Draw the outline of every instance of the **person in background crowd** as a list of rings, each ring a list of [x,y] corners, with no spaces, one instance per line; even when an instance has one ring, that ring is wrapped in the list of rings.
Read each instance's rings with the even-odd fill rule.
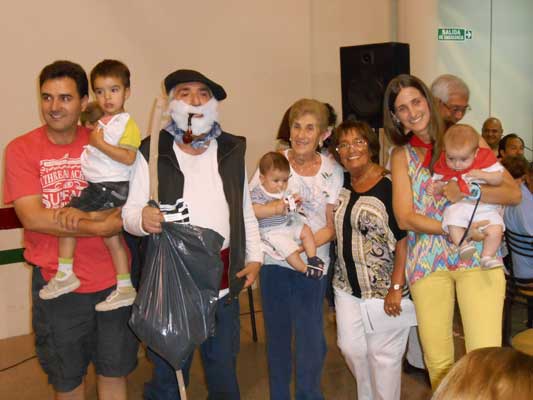
[[[500,140],[498,148],[499,157],[503,159],[504,158],[510,156],[524,156],[524,140],[515,133],[511,133],[506,135]]]
[[[454,75],[448,74],[444,74],[435,79],[431,86],[431,91],[434,97],[438,102],[438,111],[444,122],[444,131],[446,131],[450,126],[459,122],[470,109],[469,102],[469,89],[465,82],[460,78]]]
[[[501,122],[498,118],[492,117],[488,117],[485,121],[482,126],[482,136],[485,140],[494,153],[497,158],[498,156],[498,146],[503,133],[503,128]]]
[[[508,229],[517,234],[533,236],[533,163],[528,162],[523,156],[507,156],[502,160],[502,164],[509,172],[520,186],[522,196],[522,200],[520,204],[506,207],[504,214],[504,221]],[[520,254],[512,252],[513,273],[516,278],[529,279],[533,278],[533,253],[527,254]]]

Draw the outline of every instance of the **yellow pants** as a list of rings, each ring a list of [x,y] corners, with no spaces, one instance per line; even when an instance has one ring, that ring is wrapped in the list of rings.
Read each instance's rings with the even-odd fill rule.
[[[489,270],[447,271],[437,271],[418,281],[411,288],[411,292],[415,305],[421,341],[433,391],[435,390],[454,363],[453,318],[455,299],[456,293],[463,325],[467,352],[480,348],[486,347],[501,346],[502,317],[505,292],[505,278],[502,268]]]

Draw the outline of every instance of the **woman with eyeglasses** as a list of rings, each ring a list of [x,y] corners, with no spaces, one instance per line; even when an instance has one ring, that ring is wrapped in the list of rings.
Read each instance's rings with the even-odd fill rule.
[[[442,123],[434,99],[425,84],[416,77],[408,75],[399,75],[390,82],[384,95],[384,128],[389,139],[397,147],[392,154],[393,203],[394,213],[400,227],[408,231],[406,274],[415,305],[419,331],[432,387],[435,390],[454,362],[453,323],[454,305],[457,298],[461,315],[467,352],[481,347],[501,346],[501,329],[503,304],[505,292],[505,280],[502,268],[480,271],[481,242],[476,242],[477,251],[473,258],[466,261],[460,260],[457,249],[447,237],[441,226],[443,210],[449,201],[456,202],[464,197],[455,182],[448,183],[443,190],[444,196],[430,196],[432,166],[440,154],[443,134]],[[505,205],[519,203],[520,191],[508,173],[504,171],[504,182],[499,186],[481,185],[479,196],[485,202]],[[470,232],[487,222],[473,223]],[[485,141],[480,138],[480,145],[488,147]]]
[[[333,211],[342,183],[342,168],[332,158],[318,152],[327,134],[328,122],[328,110],[322,102],[302,98],[291,106],[288,118],[290,133],[290,148],[282,151],[291,166],[287,189],[293,194],[297,194],[307,223],[312,230],[317,248],[317,256],[324,261],[324,266],[312,271],[309,266],[305,273],[296,271],[285,261],[265,253],[265,260],[260,272],[261,294],[266,334],[267,356],[269,372],[270,400],[283,400],[292,398],[290,391],[293,360],[295,360],[296,399],[323,399],[320,383],[326,351],[326,344],[323,329],[323,304],[327,281],[326,277],[329,260],[329,242],[334,238]],[[286,212],[281,199],[272,201],[262,208],[262,218],[274,217]],[[252,189],[258,182],[257,173],[250,185]]]
[[[346,169],[344,180],[334,218],[338,253],[333,282],[335,297],[338,345],[350,370],[357,381],[357,398],[361,400],[382,399],[400,399],[401,387],[401,367],[410,327],[406,325],[389,329],[369,331],[364,322],[366,310],[365,305],[368,300],[376,299],[385,300],[377,311],[371,314],[372,325],[402,314],[401,300],[408,294],[405,284],[406,233],[398,227],[392,208],[392,184],[389,172],[379,165],[379,139],[366,122],[346,121],[337,127],[334,134],[335,156]]]

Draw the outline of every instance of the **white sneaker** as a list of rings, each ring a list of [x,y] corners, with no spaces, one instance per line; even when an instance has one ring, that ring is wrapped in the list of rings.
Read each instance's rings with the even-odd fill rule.
[[[53,277],[39,292],[39,297],[44,300],[56,298],[64,294],[69,293],[75,290],[80,286],[80,282],[74,273],[70,273],[65,277],[61,279],[58,279],[57,276]]]
[[[495,256],[491,257],[490,256],[486,256],[481,258],[481,260],[480,264],[482,269],[488,269],[499,268],[504,266],[503,262],[501,258]]]
[[[113,290],[106,300],[96,304],[95,309],[97,311],[110,311],[122,307],[129,306],[133,304],[137,294],[136,290],[132,286],[127,288],[120,288]]]
[[[466,261],[472,258],[476,251],[476,249],[474,245],[470,242],[464,242],[459,248],[459,255],[462,260]]]

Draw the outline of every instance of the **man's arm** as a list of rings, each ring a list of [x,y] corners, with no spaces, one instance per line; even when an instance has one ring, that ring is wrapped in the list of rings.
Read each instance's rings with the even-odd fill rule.
[[[481,201],[492,204],[509,205],[518,205],[521,201],[521,193],[520,189],[508,171],[504,169],[502,173],[502,178],[503,182],[499,185],[495,186],[487,185],[482,185],[481,197]],[[479,146],[486,148],[490,148],[484,139],[481,136]]]
[[[151,233],[157,233],[161,232],[161,223],[163,219],[159,209],[147,206],[149,199],[149,169],[148,164],[142,155],[138,156],[131,170],[129,193],[126,203],[122,209],[122,216],[125,230],[130,233],[137,236],[145,236]]]
[[[487,184],[480,185],[481,191],[481,201],[491,204],[508,205],[515,205],[520,203],[521,199],[521,190],[507,170],[502,171],[502,182],[500,185],[494,186]],[[457,202],[463,199],[466,195],[462,193],[456,181],[450,181],[444,188],[444,195],[453,203]]]
[[[55,215],[56,210],[45,208],[42,204],[41,195],[30,195],[21,197],[13,202],[17,216],[25,229],[57,236],[102,236],[106,237],[111,236],[119,232],[122,228],[122,222],[119,209],[102,214],[96,213],[87,213],[87,217],[92,219],[81,219],[78,224],[77,229],[69,229],[62,227]],[[105,218],[101,218],[103,214]]]
[[[259,227],[252,205],[246,175],[243,190],[243,213],[245,229],[246,243],[246,264],[244,268],[235,275],[239,278],[246,277],[244,288],[251,286],[257,278],[263,259],[263,254],[261,249]]]
[[[486,171],[475,169],[468,172],[467,176],[471,178],[477,179],[485,181],[489,185],[496,186],[501,184],[503,181],[503,173],[500,171]]]

